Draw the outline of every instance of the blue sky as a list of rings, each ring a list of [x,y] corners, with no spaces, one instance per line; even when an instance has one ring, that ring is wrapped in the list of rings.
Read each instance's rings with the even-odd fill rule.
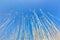
[[[42,8],[45,14],[48,14],[49,11],[56,18],[54,22],[57,24],[57,28],[60,29],[60,0],[0,0],[0,14],[6,15],[5,14],[6,14],[10,12],[12,14],[12,16],[16,16],[14,13],[17,11],[19,11],[19,12],[25,12],[28,11],[28,9],[32,8],[32,9],[36,9],[37,11],[38,12],[39,8]],[[0,18],[2,20],[3,18],[5,18],[5,17],[8,18],[8,17],[5,16],[2,17],[2,15],[0,15],[1,17]],[[12,18],[11,17],[9,17],[12,20],[13,19],[14,20],[13,17]],[[15,23],[17,22],[17,20],[15,20]],[[7,31],[10,32],[11,30]],[[10,11],[13,10],[13,12]],[[15,25],[12,25],[12,26],[15,26]],[[12,29],[15,27],[12,27]],[[24,15],[26,15],[25,13]],[[28,14],[29,16],[30,14]],[[17,17],[16,19],[18,19]],[[39,14],[39,13],[36,13]],[[1,23],[1,21],[0,22]],[[28,12],[27,13],[28,13]],[[40,15],[39,15],[40,16]],[[18,17],[18,16],[17,16]],[[1,25],[1,24],[0,24]]]
[[[28,8],[26,9],[31,8],[42,8],[46,13],[48,11],[52,13],[50,14],[53,14],[56,18],[60,19],[60,7],[59,3],[60,5],[60,0],[0,0],[0,12],[4,12],[2,13],[8,12],[12,9],[15,10],[19,10],[19,7],[21,9]],[[60,24],[60,23],[59,22],[59,24]]]

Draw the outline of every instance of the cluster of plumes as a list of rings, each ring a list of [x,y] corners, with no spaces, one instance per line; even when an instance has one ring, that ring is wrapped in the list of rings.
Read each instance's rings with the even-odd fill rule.
[[[16,22],[17,20],[17,24],[15,24],[17,26],[12,30],[10,29],[12,32],[11,31],[9,38],[7,34],[6,35],[6,30],[5,33],[3,30],[2,34],[3,33],[1,38],[0,36],[0,40],[60,40],[60,31],[56,28],[56,24],[50,19],[50,16],[49,18],[50,14],[49,16],[44,13],[41,8],[40,11],[42,15],[40,19],[39,17],[35,11],[36,10],[31,10],[29,11],[33,13],[33,15],[28,14],[30,15],[30,18],[27,14],[24,18],[24,14],[22,17],[22,18],[21,20],[19,15],[18,17],[20,18],[15,17],[14,16],[14,20],[9,20],[11,19],[5,20],[7,21],[0,26],[0,30],[2,30],[2,27],[4,30],[4,28],[7,30],[8,29],[9,30],[9,28],[6,28],[5,27],[7,24],[8,26],[8,22],[11,26],[10,27],[12,26],[13,27],[11,24],[14,24],[14,22],[15,18],[17,18]],[[20,26],[19,21],[22,20],[22,22]],[[17,15],[18,15],[18,14],[17,13]],[[11,22],[12,23],[10,23],[10,22]]]

